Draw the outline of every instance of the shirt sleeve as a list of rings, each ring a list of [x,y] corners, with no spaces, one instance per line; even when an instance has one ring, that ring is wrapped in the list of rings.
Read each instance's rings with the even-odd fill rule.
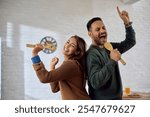
[[[127,51],[131,48],[136,44],[135,32],[131,24],[130,26],[125,28],[126,32],[126,35],[125,40],[120,42],[121,43],[112,43],[113,48],[116,49],[117,48],[121,54]]]

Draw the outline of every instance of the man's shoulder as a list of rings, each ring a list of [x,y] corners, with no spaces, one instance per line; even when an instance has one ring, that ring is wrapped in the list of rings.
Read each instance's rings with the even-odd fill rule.
[[[91,47],[90,46],[86,52],[88,54],[98,50],[94,49],[96,48]]]
[[[86,52],[86,56],[94,55],[99,53],[97,48],[92,46],[90,46],[88,50]]]

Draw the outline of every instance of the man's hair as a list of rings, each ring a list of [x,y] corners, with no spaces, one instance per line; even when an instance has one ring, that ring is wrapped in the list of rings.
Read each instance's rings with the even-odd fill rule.
[[[90,31],[91,26],[93,22],[97,21],[101,21],[103,20],[99,17],[96,17],[92,18],[92,19],[88,21],[87,26],[87,30]]]

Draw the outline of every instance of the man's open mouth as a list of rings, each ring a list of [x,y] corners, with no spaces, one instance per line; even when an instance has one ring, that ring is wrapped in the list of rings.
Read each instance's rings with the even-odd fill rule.
[[[100,39],[104,38],[105,40],[106,36],[106,33],[102,33],[99,37]]]
[[[107,38],[106,37],[106,35],[102,35],[98,38],[103,39]]]

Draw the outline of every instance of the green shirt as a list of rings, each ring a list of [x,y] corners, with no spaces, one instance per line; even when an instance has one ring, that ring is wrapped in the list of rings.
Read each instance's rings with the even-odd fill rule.
[[[122,99],[122,83],[119,68],[118,63],[111,59],[110,58],[110,52],[104,48],[100,48],[96,46],[92,45],[91,45],[86,54],[86,64],[88,81],[89,89],[89,94],[91,98],[95,100],[104,99]],[[120,52],[121,54],[125,52],[135,45],[135,33],[131,25],[130,27],[126,28],[126,39],[123,41],[119,43],[111,43],[114,49],[116,49],[117,48]]]

